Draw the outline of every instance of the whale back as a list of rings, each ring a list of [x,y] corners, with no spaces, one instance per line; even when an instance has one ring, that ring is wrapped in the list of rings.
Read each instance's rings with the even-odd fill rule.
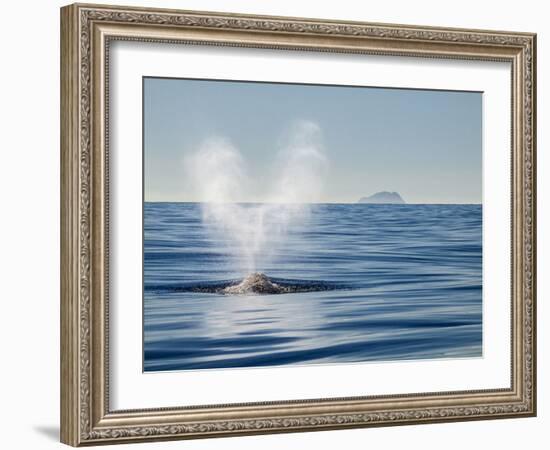
[[[227,294],[246,294],[250,293],[265,294],[275,294],[283,292],[283,288],[277,284],[272,282],[265,274],[256,272],[249,275],[238,284],[226,288],[222,291]]]

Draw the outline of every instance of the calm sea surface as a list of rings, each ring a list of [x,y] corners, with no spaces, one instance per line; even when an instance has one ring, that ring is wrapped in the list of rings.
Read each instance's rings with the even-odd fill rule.
[[[482,349],[482,209],[480,205],[394,205],[338,204],[314,205],[308,218],[302,224],[291,226],[267,257],[258,259],[257,269],[274,280],[326,283],[334,288],[325,291],[267,295],[224,295],[217,293],[193,292],[193,288],[241,280],[245,275],[238,253],[231,251],[232,239],[210,233],[202,222],[200,205],[193,203],[146,203],[144,209],[144,371],[151,371],[351,362],[464,357],[480,357]]]

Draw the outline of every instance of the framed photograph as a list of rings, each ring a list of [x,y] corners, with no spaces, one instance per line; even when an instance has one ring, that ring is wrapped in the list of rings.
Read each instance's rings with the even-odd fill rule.
[[[532,416],[536,414],[535,257],[536,35],[529,33],[459,29],[76,4],[61,9],[61,296],[61,441],[69,445],[84,445]]]

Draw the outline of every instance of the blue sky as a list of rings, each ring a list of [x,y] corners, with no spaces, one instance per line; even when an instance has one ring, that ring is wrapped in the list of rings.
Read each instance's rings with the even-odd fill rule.
[[[144,183],[146,201],[202,201],[192,190],[186,189],[184,163],[185,157],[197,151],[206,139],[222,138],[239,150],[255,182],[254,188],[243,194],[239,201],[263,201],[264,194],[275,155],[280,149],[294,123],[304,121],[315,123],[321,131],[321,145],[328,162],[323,184],[322,202],[349,203],[379,191],[398,191],[408,203],[482,203],[482,94],[477,92],[436,91],[399,89],[177,79],[144,78]]]

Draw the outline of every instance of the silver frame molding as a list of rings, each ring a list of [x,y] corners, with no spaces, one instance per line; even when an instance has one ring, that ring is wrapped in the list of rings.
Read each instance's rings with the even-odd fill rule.
[[[204,12],[75,4],[61,8],[61,441],[74,446],[158,440],[320,430],[344,428],[535,416],[536,412],[536,158],[536,91],[536,34],[526,33],[442,28]],[[108,186],[108,69],[109,45],[114,40],[128,40],[292,50],[480,60],[508,61],[512,65],[512,141],[512,236],[512,324],[511,386],[507,389],[434,393],[412,393],[405,395],[300,400],[170,408],[149,410],[113,411],[109,408],[108,369],[108,216],[109,209]]]

